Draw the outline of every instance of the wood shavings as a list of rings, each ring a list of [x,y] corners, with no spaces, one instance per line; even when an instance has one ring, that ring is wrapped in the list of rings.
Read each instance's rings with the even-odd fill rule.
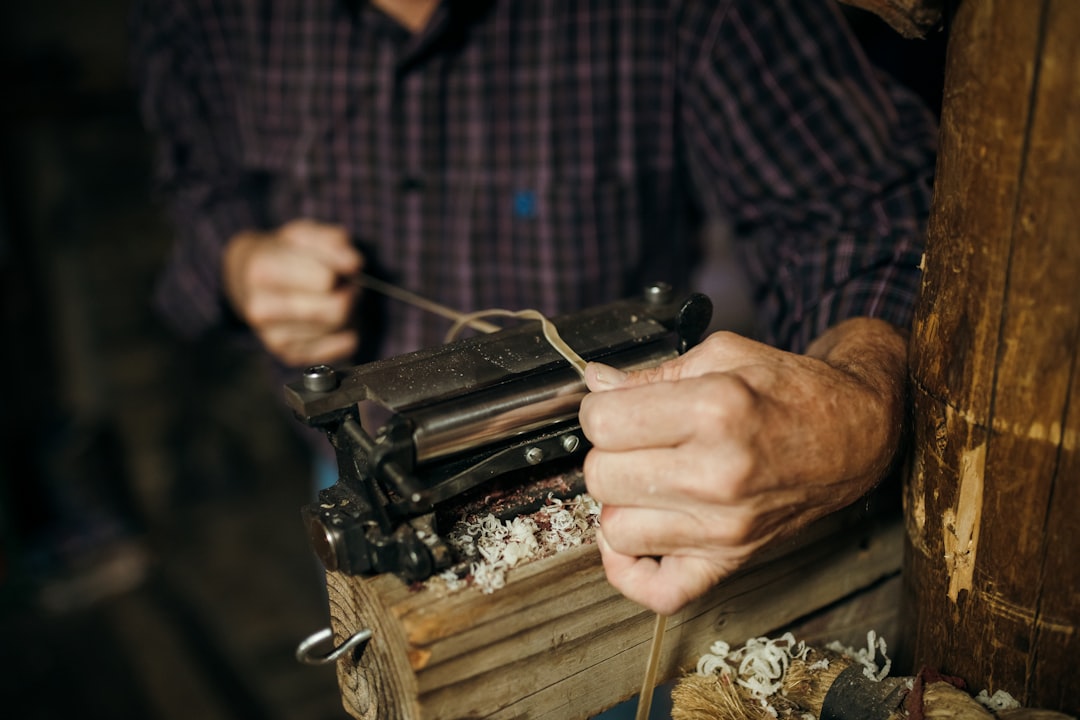
[[[867,647],[859,650],[844,646],[838,642],[830,643],[827,648],[845,655],[864,667],[864,675],[868,678],[878,681],[883,680],[888,674],[891,668],[891,660],[887,655],[887,646],[883,637],[877,637],[875,631],[870,630],[867,635]],[[876,659],[877,652],[880,652],[883,665],[879,668]]]
[[[732,650],[729,644],[723,641],[716,641],[710,648],[710,652],[702,655],[697,664],[697,675],[702,676],[718,675],[730,685],[743,689],[750,699],[759,706],[765,717],[802,718],[803,713],[779,694],[788,668],[793,659],[805,659],[809,650],[805,644],[797,641],[791,633],[786,633],[779,638],[771,639],[762,637],[749,639],[741,648]]]
[[[694,707],[707,707],[711,702],[715,715],[672,713],[675,720],[697,720],[707,717],[729,720],[780,718],[791,720],[815,720],[829,687],[843,669],[853,664],[862,666],[865,674],[875,681],[882,681],[891,667],[884,640],[871,631],[867,635],[867,647],[857,650],[832,643],[824,649],[812,649],[789,633],[773,639],[761,637],[749,639],[741,648],[733,649],[725,641],[716,641],[698,661],[696,678],[713,678],[712,684],[686,678],[676,687],[680,698],[686,699],[681,686],[686,685]],[[880,658],[884,665],[880,669],[876,661]]]
[[[505,586],[507,571],[524,563],[549,556],[594,540],[601,506],[589,494],[580,494],[567,502],[551,495],[545,505],[532,514],[502,520],[491,514],[458,522],[447,535],[447,541],[455,551],[468,562],[468,574],[464,577],[453,569],[438,575],[432,580],[440,582],[450,591],[457,591],[472,585],[488,595]]]
[[[733,651],[726,642],[718,641],[711,646],[710,651],[699,659],[697,669],[699,675],[721,674],[730,676],[735,683],[749,691],[752,696],[759,699],[766,698],[780,690],[783,678],[792,659],[804,659],[809,648],[803,643],[796,641],[792,633],[786,633],[777,639],[753,638],[747,641],[744,646]]]
[[[991,696],[985,688],[977,694],[974,699],[985,707],[995,712],[1002,710],[1020,708],[1021,704],[1010,694],[1002,689],[997,691]]]
[[[886,691],[882,698],[897,692],[902,700],[889,718],[972,718],[1015,717],[1012,713],[1025,712],[1012,696],[1000,690],[991,695],[985,690],[973,697],[964,690],[962,680],[924,669],[917,677],[887,678],[892,665],[884,639],[871,630],[867,634],[866,647],[855,649],[833,641],[823,648],[809,648],[788,633],[776,639],[754,638],[734,651],[726,642],[718,641],[699,659],[696,672],[681,679],[672,691],[672,720],[817,720],[829,691],[846,668],[860,667],[864,676],[874,683],[885,683]],[[1014,715],[1018,720],[1022,717],[1068,718],[1054,713],[1047,715]]]

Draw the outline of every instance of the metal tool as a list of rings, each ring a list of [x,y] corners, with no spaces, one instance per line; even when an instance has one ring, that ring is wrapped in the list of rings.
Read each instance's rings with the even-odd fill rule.
[[[862,665],[856,664],[844,669],[830,687],[825,697],[820,715],[821,720],[888,720],[900,705],[908,691],[907,678],[887,677],[880,681],[866,676]]]
[[[578,407],[587,390],[581,377],[545,340],[536,322],[530,323],[351,368],[312,367],[285,389],[286,402],[300,421],[324,431],[338,458],[339,481],[302,510],[315,550],[327,568],[351,574],[396,573],[407,581],[422,580],[456,561],[439,532],[435,509],[484,483],[554,461],[581,456],[589,447],[577,421]],[[657,283],[637,297],[553,319],[564,341],[587,361],[598,360],[625,370],[651,366],[675,356],[700,340],[711,319],[712,303],[700,293],[676,300],[668,287]],[[363,427],[361,406],[376,405],[390,418],[376,430]]]

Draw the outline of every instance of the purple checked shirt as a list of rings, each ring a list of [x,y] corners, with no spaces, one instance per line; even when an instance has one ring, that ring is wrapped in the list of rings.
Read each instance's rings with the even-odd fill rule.
[[[179,329],[194,334],[229,320],[221,292],[220,261],[224,242],[242,228],[273,228],[298,217],[344,225],[382,277],[459,310],[532,307],[553,314],[620,298],[657,279],[685,288],[702,220],[717,215],[730,223],[757,304],[764,340],[797,351],[839,319],[865,314],[908,325],[916,295],[934,160],[935,126],[913,95],[875,75],[830,0],[511,0],[443,2],[422,34],[412,35],[367,3],[336,0],[142,0],[134,15],[134,59],[146,122],[161,142],[159,177],[173,209],[178,239],[158,289],[158,301]],[[441,342],[448,321],[387,301],[381,356]]]

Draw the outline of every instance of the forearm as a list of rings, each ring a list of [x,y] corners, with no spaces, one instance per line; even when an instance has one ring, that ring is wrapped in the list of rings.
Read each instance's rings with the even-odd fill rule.
[[[844,373],[869,391],[868,397],[875,399],[873,410],[880,421],[864,428],[867,452],[866,458],[868,479],[874,483],[883,476],[894,462],[901,447],[905,426],[905,412],[907,385],[907,359],[909,332],[885,321],[873,318],[859,317],[846,320],[832,327],[813,341],[807,348],[806,355],[823,361],[831,367]]]

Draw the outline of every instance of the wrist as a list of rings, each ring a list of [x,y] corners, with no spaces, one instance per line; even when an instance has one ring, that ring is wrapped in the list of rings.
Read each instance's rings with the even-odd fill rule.
[[[906,432],[907,354],[909,332],[880,319],[860,317],[841,322],[818,337],[807,349],[807,355],[821,360],[837,371],[843,373],[863,391],[860,395],[865,400],[864,413],[854,407],[850,417],[863,419],[852,431],[862,437],[867,450],[866,471],[876,483],[893,468],[904,447],[903,439]]]

